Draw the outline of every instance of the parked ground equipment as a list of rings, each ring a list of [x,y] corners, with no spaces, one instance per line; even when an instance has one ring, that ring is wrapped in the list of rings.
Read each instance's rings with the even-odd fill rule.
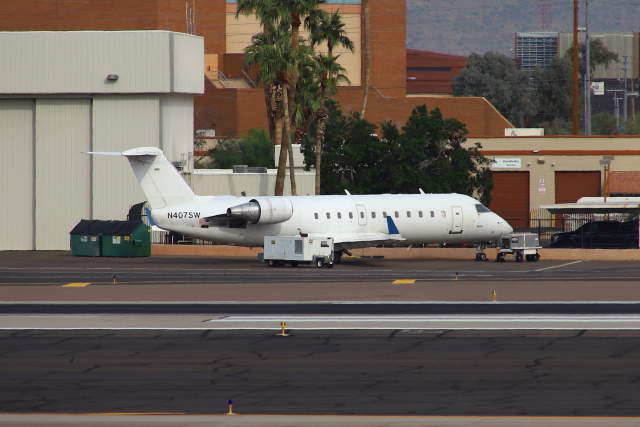
[[[505,261],[505,256],[510,255],[514,255],[517,262],[521,262],[525,259],[532,262],[537,262],[540,258],[538,251],[541,247],[539,244],[539,238],[537,234],[531,233],[513,233],[515,234],[504,235],[497,241],[498,254],[497,252],[496,262],[501,262]]]
[[[332,269],[334,262],[334,245],[333,238],[326,238],[291,236],[264,236],[264,260],[270,267],[282,266],[288,263],[293,267],[297,267],[300,264],[314,264],[319,268],[325,266]]]

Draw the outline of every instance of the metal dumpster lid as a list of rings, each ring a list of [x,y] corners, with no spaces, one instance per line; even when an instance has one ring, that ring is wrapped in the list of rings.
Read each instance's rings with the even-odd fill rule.
[[[99,234],[111,221],[97,220],[82,220],[68,233],[72,235],[79,234]]]

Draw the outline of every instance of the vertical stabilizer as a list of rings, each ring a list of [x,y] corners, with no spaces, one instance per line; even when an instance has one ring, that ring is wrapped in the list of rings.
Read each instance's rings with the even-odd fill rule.
[[[142,147],[125,151],[120,154],[127,157],[147,199],[152,209],[157,209],[169,206],[186,204],[194,202],[196,196],[192,190],[165,156],[162,150],[154,147]]]

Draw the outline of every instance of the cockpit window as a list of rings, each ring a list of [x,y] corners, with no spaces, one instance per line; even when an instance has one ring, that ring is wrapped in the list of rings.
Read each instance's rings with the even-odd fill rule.
[[[489,212],[491,212],[488,208],[481,204],[476,204],[475,206],[478,213]]]

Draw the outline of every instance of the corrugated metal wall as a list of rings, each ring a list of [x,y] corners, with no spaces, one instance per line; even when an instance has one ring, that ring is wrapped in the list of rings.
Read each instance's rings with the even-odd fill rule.
[[[132,148],[148,146],[158,148],[160,139],[160,104],[159,95],[150,94],[148,95],[95,95],[93,106],[93,151],[121,152]],[[128,162],[123,157],[103,156],[92,156],[94,189],[93,196],[93,219],[125,219],[129,206],[146,200]]]
[[[162,126],[161,135],[161,143],[160,148],[164,151],[167,158],[173,161],[190,160],[188,165],[192,165],[192,159],[187,159],[188,154],[192,156],[193,150],[193,120],[194,116],[193,95],[173,94],[164,94],[160,96],[161,108],[161,122]],[[184,170],[189,172],[192,166]]]
[[[178,93],[203,93],[204,89],[204,79],[202,73],[204,69],[204,38],[186,34],[171,33],[172,41],[172,79],[173,85],[170,91]]]
[[[204,41],[201,37],[176,34],[165,31],[84,31],[70,32],[55,31],[51,32],[0,32],[0,51],[6,60],[0,61],[0,93],[12,94],[39,93],[168,93],[173,91],[183,93],[203,93]],[[118,81],[107,80],[109,74],[119,75]]]
[[[245,190],[246,196],[250,197],[261,196],[274,196],[276,173],[265,174],[239,173],[234,174],[230,172],[226,173],[215,173],[211,174],[195,173],[191,176],[191,186],[195,193],[202,196],[213,195],[228,195],[241,196],[241,192]],[[315,195],[315,173],[311,172],[304,172],[296,174],[297,195]],[[291,195],[291,191],[289,175],[287,174],[285,180],[284,195]]]
[[[79,220],[90,218],[89,200],[90,196],[90,164],[89,155],[81,153],[89,151],[91,138],[91,99],[36,99],[35,125],[36,135],[35,166],[36,181],[35,190],[36,203],[35,213],[36,250],[56,250],[69,245],[69,232]]]
[[[35,250],[34,243],[33,226],[34,218],[33,213],[34,201],[33,194],[34,178],[33,157],[34,135],[34,111],[35,105],[33,99],[1,99],[0,104],[0,156],[2,163],[0,170],[0,181],[2,188],[0,207],[0,214],[3,224],[0,242],[0,250]]]

